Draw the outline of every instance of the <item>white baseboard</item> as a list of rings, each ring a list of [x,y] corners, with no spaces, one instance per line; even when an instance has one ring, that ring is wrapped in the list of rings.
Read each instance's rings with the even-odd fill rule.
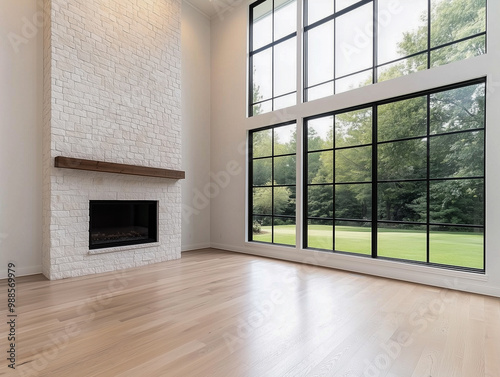
[[[211,247],[211,244],[208,242],[204,243],[200,243],[187,245],[182,245],[181,248],[181,252],[189,251],[194,250],[209,248]]]
[[[15,269],[16,273],[16,277],[27,276],[39,274],[43,273],[42,272],[42,267],[40,264],[39,266],[21,267],[16,267]],[[0,279],[5,279],[8,277],[8,273],[7,269],[2,269],[0,272]]]

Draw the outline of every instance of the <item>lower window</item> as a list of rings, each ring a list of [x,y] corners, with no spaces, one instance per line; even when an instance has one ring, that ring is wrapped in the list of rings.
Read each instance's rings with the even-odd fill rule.
[[[375,258],[387,258],[483,272],[485,268],[484,238],[485,196],[485,79],[469,82],[309,118],[305,120],[304,159],[304,247],[369,256]]]
[[[296,246],[296,123],[292,122],[250,131],[249,137],[249,149],[250,153],[249,168],[250,185],[249,200],[249,227],[248,232],[250,241]]]

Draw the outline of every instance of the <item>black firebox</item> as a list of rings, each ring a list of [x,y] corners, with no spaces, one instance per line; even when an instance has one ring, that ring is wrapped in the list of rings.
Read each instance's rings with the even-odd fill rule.
[[[90,216],[89,249],[98,249],[130,245],[150,243],[158,241],[158,201],[132,201],[116,200],[112,201],[92,200],[90,203]]]

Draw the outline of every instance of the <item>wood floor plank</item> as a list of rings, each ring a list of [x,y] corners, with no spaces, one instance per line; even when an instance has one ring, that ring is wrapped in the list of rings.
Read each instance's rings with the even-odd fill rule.
[[[17,370],[8,370],[5,358],[0,363],[0,376],[93,377],[208,377],[430,377],[498,377],[500,373],[500,299],[323,268],[209,249],[184,253],[179,260],[116,272],[51,282],[39,275],[18,279]],[[6,326],[0,328],[0,350],[7,350]],[[0,315],[6,319],[6,310],[2,308]]]

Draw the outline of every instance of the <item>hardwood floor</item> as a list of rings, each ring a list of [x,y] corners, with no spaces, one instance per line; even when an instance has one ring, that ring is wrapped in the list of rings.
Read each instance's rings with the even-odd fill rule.
[[[183,376],[280,377],[284,376],[395,377],[500,377],[500,299],[287,262],[208,249],[184,253],[181,260],[101,275],[50,282],[39,276],[18,278],[17,371],[8,369],[2,356],[0,375],[13,376],[81,377],[100,376]],[[5,324],[1,329],[0,349],[5,357],[7,332]],[[1,313],[3,323],[7,314],[4,309]]]

